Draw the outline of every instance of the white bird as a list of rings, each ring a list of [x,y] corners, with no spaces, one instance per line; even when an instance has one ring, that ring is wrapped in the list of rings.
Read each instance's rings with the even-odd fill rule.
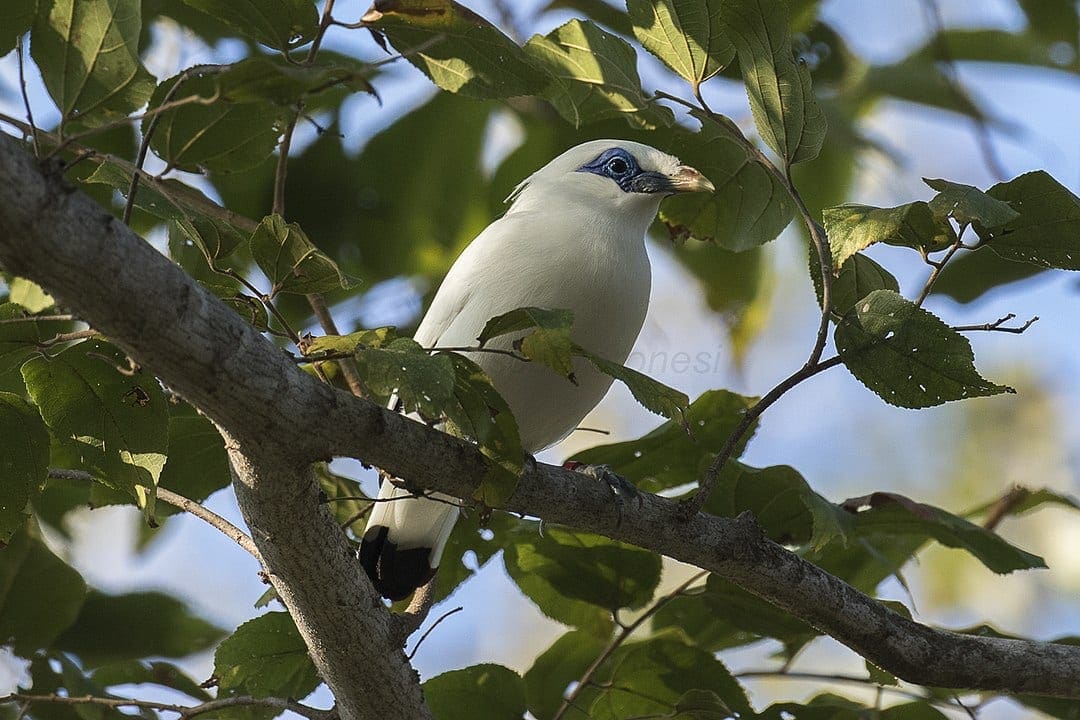
[[[595,140],[569,149],[519,184],[507,200],[513,201],[508,211],[479,234],[454,262],[413,337],[422,347],[473,347],[487,320],[520,307],[533,306],[574,311],[573,338],[579,345],[611,361],[625,362],[645,319],[650,292],[651,273],[644,238],[663,198],[674,193],[715,190],[709,180],[674,157],[643,144],[618,140]],[[451,503],[419,497],[385,480],[366,528],[358,557],[380,593],[391,599],[402,599],[432,578],[460,510]],[[492,353],[471,353],[470,358],[482,367],[509,406],[517,422],[524,450],[534,454],[567,436],[606,393],[612,380],[578,357],[574,361],[575,384],[542,365]],[[499,338],[508,349],[512,337]]]

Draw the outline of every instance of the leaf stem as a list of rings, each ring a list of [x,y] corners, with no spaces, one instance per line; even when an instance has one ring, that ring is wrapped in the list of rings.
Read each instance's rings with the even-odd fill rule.
[[[38,131],[34,121],[26,85],[24,61],[24,53],[25,49],[24,45],[25,35],[19,37],[16,50],[18,61],[18,74],[21,94],[30,130],[35,157],[41,158],[41,150],[38,137]]]
[[[323,710],[304,705],[288,698],[240,696],[219,698],[196,705],[184,705],[122,698],[86,696],[37,695],[22,693],[12,693],[0,698],[0,704],[15,703],[47,703],[72,706],[87,705],[110,708],[134,707],[144,710],[151,710],[177,713],[181,720],[186,720],[210,712],[226,708],[250,706],[271,708],[291,711],[309,720],[336,720],[338,714],[332,710]]]

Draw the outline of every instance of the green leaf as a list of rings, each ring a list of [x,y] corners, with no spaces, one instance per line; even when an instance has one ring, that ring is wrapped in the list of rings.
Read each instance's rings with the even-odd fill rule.
[[[39,313],[54,306],[56,301],[39,286],[32,281],[19,277],[12,277],[8,283],[9,292],[8,300],[24,308],[30,313]]]
[[[459,518],[455,524],[443,553],[443,558],[436,579],[436,603],[448,597],[457,587],[470,578],[509,543],[509,535],[519,522],[515,517],[506,513],[496,513],[488,517],[480,517],[481,513],[472,513]]]
[[[381,347],[397,337],[393,327],[380,327],[380,328],[360,330],[346,335],[332,335],[316,337],[305,346],[305,354],[310,355],[346,353],[353,353],[363,347]]]
[[[529,711],[539,720],[550,720],[558,710],[571,683],[577,681],[589,666],[603,651],[608,642],[587,632],[572,630],[563,635],[535,659],[532,666],[523,676]]]
[[[454,363],[449,353],[439,353],[432,355],[410,338],[397,338],[384,347],[359,347],[356,356],[359,375],[367,390],[381,401],[388,401],[395,393],[404,412],[416,412],[425,420],[438,420],[454,396],[456,376]]]
[[[991,187],[986,193],[993,198],[1007,202],[1021,215],[1004,226],[1003,230],[988,241],[990,248],[1006,259],[1017,260],[1045,267],[1080,271],[1080,198],[1044,171],[1034,171]]]
[[[639,439],[595,447],[575,454],[574,459],[590,465],[608,465],[618,473],[630,479],[640,489],[653,493],[695,482],[734,429],[738,425],[747,410],[756,400],[723,390],[712,390],[703,394],[689,406],[685,415],[685,428],[681,422],[667,421]],[[756,424],[736,446],[733,457],[739,457],[753,433]]]
[[[453,400],[443,409],[447,419],[447,432],[476,442],[488,463],[488,470],[472,496],[488,507],[500,507],[506,503],[517,485],[525,458],[516,420],[505,400],[501,397],[484,371],[474,361],[452,352],[449,356],[454,370]]]
[[[245,102],[231,102],[221,96],[222,89],[216,67],[201,71],[187,70],[162,82],[150,98],[149,107],[154,108],[191,99],[189,103],[143,118],[142,131],[145,135],[156,121],[149,145],[156,154],[170,165],[197,174],[205,169],[221,172],[234,172],[254,167],[271,155],[277,145],[284,122],[284,112],[277,106],[267,101]]]
[[[192,613],[183,602],[173,596],[157,592],[138,592],[119,595],[108,595],[92,589],[87,595],[77,618],[55,641],[54,648],[79,655],[84,665],[95,666],[153,656],[180,658],[210,648],[224,635],[223,631]]]
[[[725,720],[732,717],[732,711],[715,692],[707,690],[693,689],[684,693],[675,704],[675,713],[673,717],[678,720]]]
[[[668,228],[674,240],[680,241],[690,237],[715,243],[726,249],[738,252],[759,246],[774,239],[791,221],[794,211],[793,201],[778,179],[750,156],[745,148],[730,138],[731,130],[725,131],[701,113],[691,112],[702,123],[699,132],[693,133],[676,129],[672,152],[708,177],[716,187],[715,194],[697,193],[676,195],[665,200],[660,209],[660,219]]]
[[[20,397],[10,393],[0,392],[0,437],[4,437],[4,450],[0,457],[0,547],[10,542],[13,535],[26,524],[30,509],[29,504],[31,498],[39,492],[47,476],[49,456],[49,434],[36,409]]]
[[[75,620],[83,601],[86,589],[84,581],[78,573],[50,551],[35,532],[24,529],[13,537],[8,545],[0,550],[0,638],[20,656],[29,657],[41,648],[46,647]]]
[[[327,61],[322,54],[314,65],[296,65],[280,58],[260,55],[249,57],[229,67],[215,76],[224,101],[235,103],[256,103],[266,101],[282,107],[289,107],[335,88],[343,88],[352,92],[376,93],[369,80],[375,72],[372,67],[344,55],[336,55]]]
[[[204,12],[240,32],[263,44],[284,52],[304,44],[314,37],[318,29],[318,17],[313,0],[183,0],[186,4]]]
[[[75,120],[84,125],[94,125],[124,117],[146,103],[154,89],[154,78],[139,61],[138,42],[141,29],[140,0],[49,0],[38,13],[31,37],[32,56],[40,69],[44,83],[62,115],[61,132],[65,123]]]
[[[848,518],[837,507],[815,492],[796,470],[788,466],[773,466],[759,469],[731,460],[725,467],[706,507],[708,512],[727,517],[735,517],[745,511],[751,511],[769,538],[782,544],[808,544],[814,549],[818,549],[834,539],[845,540]]]
[[[695,88],[725,68],[734,59],[735,49],[724,35],[720,15],[721,0],[707,0],[703,3],[690,0],[628,0],[627,9],[633,24],[634,34],[644,47]]]
[[[504,552],[504,560],[508,574],[543,613],[560,622],[603,636],[610,632],[610,613],[617,608],[640,608],[651,599],[660,578],[661,562],[656,554],[598,536],[559,528],[545,527],[541,536],[534,524],[525,525]]]
[[[7,0],[0,8],[0,56],[4,56],[16,47],[19,38],[29,31],[33,24],[37,9],[37,0]]]
[[[669,109],[651,101],[642,90],[636,66],[636,53],[631,45],[588,21],[571,20],[545,36],[535,35],[525,44],[525,52],[534,62],[545,69],[552,79],[541,94],[552,103],[561,116],[576,127],[605,118],[624,117],[632,126],[648,128],[671,125],[675,118]]]
[[[197,414],[187,405],[179,409],[171,409],[169,420],[169,456],[160,477],[159,485],[178,493],[189,499],[200,502],[231,483],[231,475],[223,439],[213,424],[205,417]],[[160,508],[159,515],[170,515],[180,511],[169,506]]]
[[[207,211],[216,207],[207,197],[197,190],[179,181],[170,179],[159,181],[149,188],[145,178],[137,187],[134,206],[161,219],[171,221],[183,236],[198,247],[210,265],[230,255],[235,249],[248,240],[251,230],[245,230],[238,219],[232,216],[236,223],[225,219],[230,214],[221,208],[216,208],[217,214],[211,214]],[[129,190],[132,176],[129,168],[107,161],[102,163],[84,182],[92,184],[103,184],[127,194]]]
[[[1007,511],[1004,516],[1022,515],[1046,505],[1055,505],[1074,510],[1080,510],[1080,499],[1045,488],[1034,490],[1017,486],[1008,494]],[[997,507],[1001,501],[998,497],[966,512],[965,516],[972,516],[983,515]]]
[[[92,682],[102,688],[121,685],[140,684],[152,684],[182,692],[192,698],[203,701],[212,699],[209,693],[182,670],[172,663],[161,661],[150,662],[141,660],[130,660],[105,665],[94,670],[91,676]]]
[[[433,715],[440,720],[519,720],[524,714],[526,709],[525,688],[521,678],[517,673],[503,666],[494,664],[482,664],[444,673],[424,682],[422,686],[425,699]]]
[[[942,218],[949,215],[961,224],[973,224],[982,236],[984,232],[992,234],[1020,215],[1006,202],[994,198],[972,186],[956,183],[941,179],[924,179],[925,184],[940,192],[929,202],[929,207],[935,217]]]
[[[304,294],[327,292],[337,289],[348,289],[353,286],[334,262],[311,242],[296,223],[286,223],[280,215],[271,215],[264,218],[250,238],[250,246],[253,259],[272,283],[271,296],[281,293]]]
[[[899,680],[891,673],[880,668],[868,660],[864,660],[864,664],[868,674],[869,680],[881,686],[899,686]]]
[[[89,340],[68,348],[52,357],[37,356],[23,365],[22,372],[28,390],[53,434],[66,441],[73,441],[89,463],[99,470],[106,485],[134,497],[152,525],[157,482],[166,459],[168,444],[168,411],[163,391],[154,376],[139,372],[128,375],[117,370],[126,367],[127,359],[122,351],[102,341]]]
[[[947,296],[961,303],[969,303],[981,297],[986,293],[996,288],[1020,281],[1045,272],[1045,269],[1022,261],[1006,259],[995,252],[988,246],[984,246],[978,250],[955,257],[947,264],[932,289],[933,293]]]
[[[876,492],[870,495],[845,501],[843,507],[854,513],[854,523],[852,531],[855,535],[911,535],[934,539],[946,546],[966,550],[992,571],[1002,574],[1022,569],[1047,567],[1042,558],[1015,547],[994,533],[937,507],[916,502],[904,496],[892,493]]]
[[[220,689],[229,693],[246,694],[258,697],[287,697],[299,700],[310,694],[321,683],[318,674],[308,654],[307,648],[290,615],[285,612],[269,612],[243,624],[219,645],[214,658],[214,674],[218,679]]]
[[[605,359],[576,345],[575,353],[589,359],[599,371],[623,383],[642,406],[652,412],[685,424],[684,418],[689,405],[689,397],[684,393],[661,383],[633,369]]]
[[[891,208],[878,208],[864,205],[848,204],[825,209],[823,214],[824,224],[831,248],[834,268],[840,268],[849,257],[875,243],[880,242],[915,248],[923,248],[931,252],[945,248],[955,242],[956,236],[952,227],[943,216],[936,216],[926,202],[918,201]]]
[[[492,24],[471,10],[451,0],[377,0],[363,18],[367,26],[385,34],[395,48],[442,89],[478,99],[497,99],[534,94],[543,87],[546,78],[529,60],[519,46]]]
[[[899,284],[895,277],[873,259],[861,253],[855,253],[844,262],[831,284],[831,305],[834,318],[841,318],[852,310],[857,302],[877,290],[888,290],[899,293]],[[814,284],[819,306],[822,302],[821,268],[815,251],[811,246],[809,256],[810,274]]]
[[[596,720],[618,720],[667,712],[684,698],[684,694],[692,690],[711,691],[733,711],[743,717],[755,717],[743,689],[723,664],[710,653],[688,644],[674,634],[664,634],[642,642],[627,645],[627,650],[604,682],[612,686],[601,694],[591,706],[589,715]]]
[[[784,611],[769,604],[760,598],[717,576],[709,575],[704,590],[678,596],[661,608],[653,617],[652,626],[656,633],[668,628],[677,628],[693,639],[696,646],[710,653],[757,642],[763,638],[774,638],[783,644],[785,657],[792,657],[811,640],[819,635],[818,631]]]
[[[793,54],[787,7],[781,0],[721,0],[721,16],[727,37],[735,46],[756,126],[764,141],[788,164],[811,159],[817,155],[824,140],[827,128],[826,118],[813,95],[809,69],[805,62],[796,60]]]
[[[891,290],[876,290],[862,300],[836,327],[835,342],[845,365],[856,378],[889,404],[910,408],[929,407],[953,400],[1015,392],[1012,388],[991,383],[980,376],[973,364],[974,355],[967,339],[936,317]]]
[[[477,340],[482,347],[491,339],[524,330],[532,331],[515,339],[515,347],[520,341],[520,351],[527,359],[546,365],[562,376],[572,379],[573,373],[572,359],[574,354],[575,346],[571,339],[573,312],[568,310],[527,307],[516,309],[488,320]]]

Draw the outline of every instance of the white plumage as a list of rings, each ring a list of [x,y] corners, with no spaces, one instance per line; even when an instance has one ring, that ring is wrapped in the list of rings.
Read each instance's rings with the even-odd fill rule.
[[[415,340],[424,347],[472,347],[488,319],[524,306],[570,309],[574,314],[573,339],[582,346],[612,361],[624,362],[638,336],[647,310],[651,276],[644,238],[663,197],[678,192],[714,189],[708,180],[673,157],[643,144],[616,140],[596,140],[571,148],[521,183],[510,196],[512,204],[506,214],[483,230],[454,262],[416,332]],[[385,481],[378,497],[394,501],[377,503],[370,517],[359,555],[381,594],[394,599],[405,597],[432,577],[459,512],[451,504],[415,497]],[[525,451],[535,453],[565,437],[602,398],[612,381],[583,360],[575,362],[576,385],[544,366],[490,353],[473,353],[470,357],[484,369],[515,415]],[[513,338],[500,338],[503,347],[509,347]]]

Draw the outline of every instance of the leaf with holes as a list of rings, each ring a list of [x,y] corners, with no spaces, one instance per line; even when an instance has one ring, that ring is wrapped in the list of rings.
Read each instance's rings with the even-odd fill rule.
[[[28,391],[53,435],[76,448],[100,474],[100,479],[108,486],[134,497],[152,525],[157,483],[166,460],[168,445],[168,410],[164,394],[156,378],[140,371],[129,373],[125,354],[110,344],[97,340],[89,340],[70,347],[51,357],[37,356],[23,365],[22,374]]]
[[[850,204],[826,208],[823,213],[824,225],[828,235],[834,268],[840,268],[849,257],[875,243],[882,242],[906,247],[921,248],[931,252],[943,249],[956,241],[955,231],[944,216],[937,217],[926,202],[919,201],[891,208],[880,208],[864,205]]]
[[[834,337],[843,363],[854,376],[888,403],[908,408],[926,408],[949,401],[1016,392],[1011,387],[991,383],[980,376],[973,363],[974,355],[967,339],[933,315],[891,290],[876,290],[862,300],[837,325]]]
[[[643,92],[636,66],[636,53],[631,45],[588,21],[572,20],[545,35],[534,35],[525,46],[525,52],[537,64],[546,70],[551,79],[541,94],[552,103],[563,118],[577,127],[603,118],[624,117],[632,126],[649,128],[671,125],[675,118],[668,108],[655,104]]]
[[[449,353],[431,354],[410,338],[397,338],[384,347],[359,347],[356,353],[357,366],[362,381],[369,393],[382,402],[388,401],[395,393],[405,412],[417,412],[424,420],[433,421],[442,417],[444,410],[454,397],[456,376],[454,363]]]
[[[573,314],[570,310],[522,307],[492,318],[487,322],[477,339],[480,346],[484,346],[492,339],[515,333],[513,345],[520,347],[520,353],[531,360],[546,365],[562,376],[571,378],[573,373],[572,359],[575,347],[571,339]]]
[[[797,61],[793,54],[787,7],[783,0],[721,0],[721,17],[727,37],[735,46],[756,126],[763,139],[788,164],[816,158],[825,137],[828,122],[813,95],[809,69],[805,62]]]
[[[344,275],[333,260],[319,250],[296,223],[286,223],[280,215],[271,215],[263,219],[250,238],[250,249],[255,262],[272,283],[271,297],[279,293],[304,294],[326,292],[354,287],[353,282]]]
[[[535,67],[519,46],[492,24],[471,10],[452,0],[377,0],[363,18],[369,28],[384,34],[401,54],[423,72],[439,87],[447,91],[481,99],[498,99],[534,94],[542,89],[547,80],[542,71]]]
[[[721,19],[721,0],[628,0],[627,9],[632,22],[634,34],[644,47],[695,88],[730,64],[735,54],[734,47],[724,34]]]
[[[939,193],[929,202],[929,207],[935,217],[943,218],[949,216],[961,224],[972,224],[981,237],[990,236],[1020,215],[1006,202],[994,198],[972,186],[939,179],[931,179],[923,178],[924,182]]]
[[[1080,198],[1044,171],[1035,171],[994,186],[987,191],[987,195],[1007,202],[1020,214],[988,241],[988,247],[1006,259],[1017,260],[1049,268],[1080,270]]]
[[[313,338],[305,346],[305,354],[312,355],[339,353],[353,353],[362,347],[380,347],[398,337],[391,326],[362,330],[344,335],[330,335]]]
[[[899,292],[899,284],[895,277],[873,259],[861,253],[856,253],[845,261],[831,282],[831,298],[832,314],[834,319],[841,318],[853,309],[858,301],[876,290],[889,290]],[[811,246],[809,254],[809,270],[815,289],[819,306],[823,303],[821,276],[821,266],[815,252]]]

